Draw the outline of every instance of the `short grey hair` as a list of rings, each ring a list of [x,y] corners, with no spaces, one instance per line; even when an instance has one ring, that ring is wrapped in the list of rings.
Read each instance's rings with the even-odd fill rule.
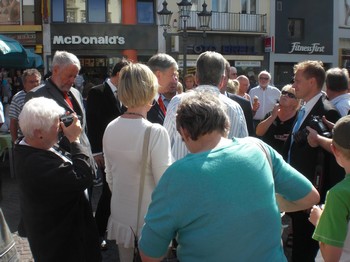
[[[271,75],[268,71],[264,70],[262,71],[258,74],[258,78],[260,78],[261,75],[267,75],[270,81],[271,79]]]
[[[158,71],[162,71],[162,72],[168,69],[173,67],[177,69],[175,70],[178,70],[178,65],[175,59],[171,56],[167,54],[163,53],[159,53],[154,55],[148,60],[147,64],[150,69],[154,72]]]
[[[52,67],[57,66],[61,67],[60,68],[64,67],[68,65],[72,65],[72,64],[77,66],[79,70],[81,69],[81,65],[79,60],[76,55],[73,54],[66,51],[56,51],[54,55],[52,63]]]
[[[59,116],[65,113],[65,109],[57,104],[55,100],[43,97],[39,97],[37,98],[33,98],[28,101],[24,106],[19,116],[19,125],[24,136],[29,138],[33,138],[35,130],[41,130],[46,132],[52,127]]]

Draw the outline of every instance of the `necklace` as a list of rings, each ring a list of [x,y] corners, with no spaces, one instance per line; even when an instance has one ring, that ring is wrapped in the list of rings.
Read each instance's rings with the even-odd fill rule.
[[[124,114],[132,115],[139,116],[143,118],[145,118],[142,114],[133,112],[125,112]]]

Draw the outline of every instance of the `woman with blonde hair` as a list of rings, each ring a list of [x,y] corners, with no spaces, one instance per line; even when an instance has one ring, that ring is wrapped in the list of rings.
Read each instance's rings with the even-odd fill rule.
[[[153,124],[146,119],[147,113],[152,106],[152,102],[158,91],[158,82],[156,77],[150,69],[145,65],[136,63],[125,66],[121,71],[119,80],[118,93],[119,100],[127,107],[127,111],[121,116],[112,121],[106,128],[103,139],[106,179],[112,193],[111,204],[111,214],[108,224],[108,233],[107,238],[115,240],[118,246],[120,259],[121,262],[133,260],[134,240],[134,234],[139,235],[144,222],[143,218],[146,212],[151,199],[152,192],[164,172],[172,162],[169,137],[165,128],[158,124]],[[151,127],[148,145],[147,155],[142,155],[146,129]],[[143,192],[139,199],[141,178],[142,174],[144,175]],[[144,157],[146,160],[146,168],[142,171],[142,161]]]
[[[281,154],[284,143],[288,137],[291,130],[297,114],[300,104],[300,100],[296,98],[295,93],[295,89],[289,84],[282,87],[279,103],[275,105],[272,111],[265,116],[264,120],[260,122],[257,126],[256,131],[256,135],[262,137],[262,140],[270,145]]]

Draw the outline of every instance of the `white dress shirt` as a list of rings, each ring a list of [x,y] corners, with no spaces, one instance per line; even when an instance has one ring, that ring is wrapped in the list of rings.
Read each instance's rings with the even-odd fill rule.
[[[281,93],[279,89],[275,87],[268,85],[265,90],[259,86],[252,88],[249,93],[251,100],[251,104],[253,104],[254,98],[256,96],[259,98],[260,106],[258,110],[256,112],[253,118],[255,120],[263,120],[268,113],[271,112],[276,103],[279,101]]]
[[[164,122],[164,126],[167,130],[169,135],[172,150],[172,154],[175,160],[181,159],[189,153],[187,148],[176,128],[176,112],[181,99],[186,93],[182,93],[173,97],[169,104],[167,109],[167,113]],[[215,87],[214,87],[218,91],[219,97],[224,103],[227,107],[227,112],[230,122],[230,128],[228,138],[237,137],[239,138],[248,136],[247,126],[243,111],[239,104],[226,96],[222,94],[219,94],[219,90]],[[205,88],[214,88],[211,86],[202,86],[204,85],[196,87],[196,89]]]

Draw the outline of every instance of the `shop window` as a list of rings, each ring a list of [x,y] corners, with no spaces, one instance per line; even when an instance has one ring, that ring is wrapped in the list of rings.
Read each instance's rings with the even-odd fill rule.
[[[121,0],[51,0],[52,14],[52,21],[55,22],[78,23],[96,23],[94,22],[121,23]]]
[[[288,19],[288,29],[287,27],[288,37],[290,39],[300,40],[303,38],[304,32],[304,23],[303,19],[297,19],[292,18]]]
[[[143,24],[155,24],[154,11],[153,1],[149,1],[145,0],[141,1],[139,0],[137,3],[137,13],[138,23]]]

